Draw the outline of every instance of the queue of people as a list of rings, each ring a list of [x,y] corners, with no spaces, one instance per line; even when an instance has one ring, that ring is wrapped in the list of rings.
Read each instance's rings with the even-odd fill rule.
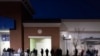
[[[98,56],[98,50],[94,49],[81,50],[80,54],[77,48],[76,50],[75,48],[73,56]],[[45,56],[49,56],[49,54],[52,54],[50,56],[62,56],[62,50],[59,48],[55,50],[56,49],[50,49],[52,50],[46,49],[41,48],[41,52],[40,50],[41,56],[44,56],[45,53]],[[19,48],[17,51],[17,52],[12,48],[5,49],[4,47],[2,56],[14,56],[15,53],[19,54],[16,56],[22,56],[22,50]],[[25,51],[24,56],[38,56],[38,52],[39,53],[37,49],[34,48],[31,52],[30,49],[28,49]],[[66,55],[64,56],[71,56],[69,53],[70,50],[67,49],[66,51]]]
[[[75,48],[74,53],[72,56],[98,56],[98,50],[93,49],[95,50],[88,50],[90,49],[85,50],[81,50],[80,54],[77,48],[76,50]],[[44,55],[45,52],[46,56],[48,56],[49,52],[51,55],[52,56],[63,56],[62,54],[62,50],[60,48],[55,50],[53,49],[49,50],[47,49],[45,50],[41,48],[41,53],[40,51],[41,55],[41,56],[45,56]],[[36,49],[32,49],[34,50],[30,52],[32,54],[35,54],[30,56],[37,56],[38,52],[38,50]],[[70,50],[67,49],[66,51],[66,55],[65,56],[71,56],[69,53]],[[28,54],[28,56],[29,56],[29,53],[29,52],[27,52]],[[28,50],[30,49],[26,50],[28,51]]]
[[[80,54],[78,51],[78,49],[73,50],[75,51],[74,54],[74,56],[98,56],[98,50],[94,49],[81,50]]]
[[[98,56],[98,50],[92,49],[93,50],[88,49],[86,52],[86,56]]]
[[[15,56],[13,55],[14,53],[14,49],[12,48],[8,48],[7,51],[4,47],[3,51],[2,56]]]
[[[45,56],[43,55],[46,54],[46,56],[50,56],[49,55],[50,52],[51,56],[62,56],[62,50],[60,49],[55,50],[53,49],[50,50],[46,49],[44,50],[42,47],[40,52],[41,54],[41,56]],[[29,49],[26,50],[27,55],[24,56],[38,56],[38,50],[37,49],[33,49],[33,50],[29,52]]]

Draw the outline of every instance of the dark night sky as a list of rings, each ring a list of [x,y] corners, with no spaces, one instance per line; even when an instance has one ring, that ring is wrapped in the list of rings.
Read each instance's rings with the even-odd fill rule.
[[[33,8],[35,11],[35,15],[33,15],[33,18],[40,18],[38,19],[42,18],[46,18],[44,19],[51,18],[62,18],[67,19],[71,18],[74,19],[79,18],[83,19],[81,18],[86,19],[91,19],[92,18],[93,19],[98,18],[96,19],[100,18],[100,1],[98,0],[30,0],[31,3]]]

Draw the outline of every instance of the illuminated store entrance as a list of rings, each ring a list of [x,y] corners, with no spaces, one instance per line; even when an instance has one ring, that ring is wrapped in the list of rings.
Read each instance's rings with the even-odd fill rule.
[[[1,56],[4,48],[7,48],[5,49],[10,48],[10,31],[8,30],[0,30],[0,56]]]
[[[50,52],[51,48],[51,36],[29,36],[30,40],[30,50],[32,51],[34,48],[38,50],[38,55],[42,55],[40,53],[42,47],[44,50],[44,54],[45,56],[45,51],[47,48]],[[50,56],[50,53],[49,54]]]

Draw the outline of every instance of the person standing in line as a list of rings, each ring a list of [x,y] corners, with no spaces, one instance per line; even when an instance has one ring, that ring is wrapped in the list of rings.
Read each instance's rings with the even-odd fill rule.
[[[62,56],[62,51],[59,47],[57,50],[56,48],[56,56]]]
[[[60,56],[62,56],[62,49],[60,47],[59,50]]]
[[[32,55],[35,56],[36,56],[35,53],[35,47],[32,52]]]
[[[23,51],[19,48],[17,51],[17,53],[21,56],[22,52]]]
[[[7,51],[7,55],[11,56],[11,48],[8,48]]]
[[[3,50],[3,52],[6,52],[7,51],[5,47]]]
[[[98,50],[96,50],[96,56],[98,56]]]
[[[36,48],[35,50],[35,56],[37,56],[38,51],[37,50]]]
[[[78,50],[79,49],[75,48],[74,56],[78,56]]]
[[[38,51],[36,51],[38,50],[34,48],[32,52],[33,54],[33,56],[37,56]]]
[[[90,56],[91,52],[90,49],[87,49],[86,52],[86,56]]]
[[[66,55],[67,56],[69,56],[69,50],[67,48]]]
[[[7,50],[4,48],[3,51],[2,56],[7,56],[6,53]]]
[[[47,49],[44,51],[46,52],[46,56],[48,56],[49,50]]]
[[[35,56],[35,47],[32,52],[33,54],[33,56]]]
[[[54,49],[51,49],[51,53],[50,51],[51,55],[52,56],[54,56],[54,52],[55,54]]]
[[[30,54],[30,49],[28,47],[26,51],[28,55],[29,56]]]
[[[56,49],[55,56],[59,56],[59,49]]]
[[[80,54],[82,56],[84,56],[84,50],[82,50]]]
[[[42,47],[41,50],[41,56],[43,56],[44,52]]]

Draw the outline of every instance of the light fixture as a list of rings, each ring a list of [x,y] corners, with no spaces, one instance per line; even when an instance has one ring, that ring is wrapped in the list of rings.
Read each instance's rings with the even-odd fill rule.
[[[61,31],[61,36],[63,39],[64,40],[70,40],[72,38],[71,34],[67,33],[69,32],[64,31],[62,33]]]
[[[42,34],[42,29],[39,29],[37,30],[38,34]]]
[[[69,34],[68,37],[70,40],[72,37],[72,35]]]
[[[7,33],[11,31],[7,30],[0,30],[0,32],[3,32],[1,33],[6,32]]]

